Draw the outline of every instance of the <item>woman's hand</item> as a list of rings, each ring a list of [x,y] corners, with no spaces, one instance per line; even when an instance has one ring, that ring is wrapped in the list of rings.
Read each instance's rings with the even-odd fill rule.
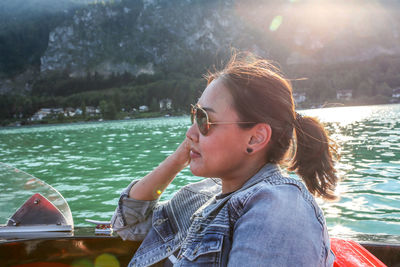
[[[178,166],[181,166],[181,170],[190,164],[190,140],[186,137],[184,141],[180,144],[173,154],[170,155],[170,159]]]
[[[190,162],[190,141],[187,137],[178,147],[175,152],[170,155],[156,168],[144,177],[139,181],[131,188],[129,193],[129,197],[138,200],[153,200],[158,198],[165,189],[172,181],[181,170],[187,166]]]

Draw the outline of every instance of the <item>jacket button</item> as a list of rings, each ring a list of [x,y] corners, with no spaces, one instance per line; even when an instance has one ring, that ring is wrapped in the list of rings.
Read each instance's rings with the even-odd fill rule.
[[[163,223],[163,219],[157,219],[155,223],[157,225],[161,225]]]
[[[197,232],[201,229],[201,225],[199,224],[198,224],[194,226],[193,230],[196,232]]]

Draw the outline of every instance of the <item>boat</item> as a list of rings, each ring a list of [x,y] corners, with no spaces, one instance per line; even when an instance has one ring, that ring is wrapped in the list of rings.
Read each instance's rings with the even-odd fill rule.
[[[67,202],[57,190],[39,179],[10,166],[0,163],[0,180],[4,187],[5,181],[13,181],[13,185],[24,190],[15,194],[15,188],[1,191],[17,199],[16,204],[12,201],[0,201],[0,213],[10,208],[16,211],[9,218],[5,225],[0,225],[0,261],[2,267],[75,267],[106,266],[110,267],[127,266],[132,256],[141,244],[136,241],[124,241],[113,232],[109,222],[89,220],[95,227],[74,227],[72,214]],[[331,246],[336,256],[334,267],[377,266],[400,266],[400,244],[368,243],[357,243],[351,240],[346,240],[338,238],[331,238]]]

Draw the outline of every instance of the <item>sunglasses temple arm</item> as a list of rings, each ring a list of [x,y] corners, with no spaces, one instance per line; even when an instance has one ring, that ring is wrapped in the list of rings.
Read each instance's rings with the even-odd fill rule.
[[[248,124],[257,123],[255,122],[213,122],[215,123],[211,122],[209,122],[207,123],[211,125],[226,124]]]

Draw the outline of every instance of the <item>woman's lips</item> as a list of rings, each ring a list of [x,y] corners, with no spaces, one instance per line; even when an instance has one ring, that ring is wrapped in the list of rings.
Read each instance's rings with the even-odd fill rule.
[[[198,158],[202,157],[201,156],[201,154],[195,150],[193,149],[190,150],[190,155],[191,159]]]

